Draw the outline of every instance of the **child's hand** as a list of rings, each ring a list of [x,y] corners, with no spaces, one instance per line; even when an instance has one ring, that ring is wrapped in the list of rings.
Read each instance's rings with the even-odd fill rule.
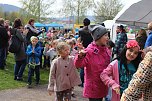
[[[85,56],[87,52],[88,51],[82,50],[80,50],[79,53],[79,58],[85,57]]]
[[[78,48],[80,49],[84,49],[83,45],[81,44],[83,43],[77,43]]]
[[[32,52],[33,53],[35,53],[33,49]]]
[[[54,91],[48,91],[49,95],[51,96],[53,92]]]
[[[48,48],[49,48],[49,44],[45,44],[45,47]]]
[[[120,89],[121,88],[117,87],[113,89],[116,93],[120,95]]]

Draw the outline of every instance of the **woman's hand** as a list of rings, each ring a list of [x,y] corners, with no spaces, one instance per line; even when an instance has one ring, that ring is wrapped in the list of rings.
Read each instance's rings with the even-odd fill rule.
[[[141,55],[142,59],[143,59],[147,52],[152,51],[152,46],[150,46],[142,50],[142,54]]]
[[[29,29],[24,29],[23,32],[24,36],[25,34],[26,36],[29,31]]]

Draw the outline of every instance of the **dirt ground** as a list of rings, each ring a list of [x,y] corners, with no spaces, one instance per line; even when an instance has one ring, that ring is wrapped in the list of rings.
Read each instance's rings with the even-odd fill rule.
[[[47,85],[42,85],[40,86],[36,86],[30,89],[29,89],[25,87],[17,89],[12,89],[0,91],[0,101],[55,101],[54,99],[54,97],[55,99],[54,94],[51,96],[48,95],[47,89]],[[87,99],[83,98],[82,93],[82,88],[80,87],[75,87],[75,90],[74,91],[77,96],[75,97],[77,98],[72,98],[72,101],[88,101]]]

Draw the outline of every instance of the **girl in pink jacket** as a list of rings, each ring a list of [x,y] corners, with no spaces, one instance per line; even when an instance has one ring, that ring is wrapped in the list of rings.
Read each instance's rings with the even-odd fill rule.
[[[89,98],[89,101],[102,101],[103,97],[105,97],[106,96],[108,91],[108,87],[104,84],[100,78],[100,75],[103,70],[107,67],[110,62],[110,52],[108,48],[106,47],[108,40],[109,40],[108,35],[106,28],[105,28],[100,25],[95,25],[97,26],[93,26],[92,30],[91,28],[92,34],[92,36],[94,40],[85,50],[81,50],[78,55],[77,55],[75,59],[75,63],[76,67],[84,67],[84,74],[85,72],[84,79],[85,77],[84,89],[83,93],[84,97]]]
[[[141,58],[141,54],[139,54],[139,50],[140,48],[137,42],[138,41],[132,40],[130,40],[130,42],[129,40],[123,49],[120,55],[120,57],[119,57],[115,60],[110,63],[106,69],[102,72],[100,76],[102,81],[107,85],[107,86],[112,87],[112,101],[120,101],[120,97],[125,89],[128,87],[128,84],[132,78],[133,75],[136,71],[140,62]],[[111,77],[112,75],[112,79]]]

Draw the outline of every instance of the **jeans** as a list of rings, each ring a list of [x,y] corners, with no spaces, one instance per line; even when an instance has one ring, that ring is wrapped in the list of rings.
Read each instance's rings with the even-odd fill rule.
[[[24,70],[25,70],[26,64],[26,59],[20,61],[16,61],[16,63],[14,67],[14,71],[15,79],[17,77],[22,78]]]
[[[81,83],[82,81],[81,87],[83,87],[84,83],[84,68],[80,68],[80,75]]]
[[[0,69],[4,69],[5,65],[6,55],[6,48],[0,48]]]
[[[38,85],[40,78],[40,65],[38,65],[34,67],[36,68],[34,69],[29,66],[28,77],[28,82],[31,86],[32,81],[32,77],[34,74],[35,71],[36,82]]]
[[[47,59],[45,55],[44,54],[44,59],[43,68],[46,68],[47,66],[50,67],[50,59],[49,55]]]
[[[111,101],[112,95],[112,89],[110,87],[108,90],[108,94],[105,98],[105,101]]]

